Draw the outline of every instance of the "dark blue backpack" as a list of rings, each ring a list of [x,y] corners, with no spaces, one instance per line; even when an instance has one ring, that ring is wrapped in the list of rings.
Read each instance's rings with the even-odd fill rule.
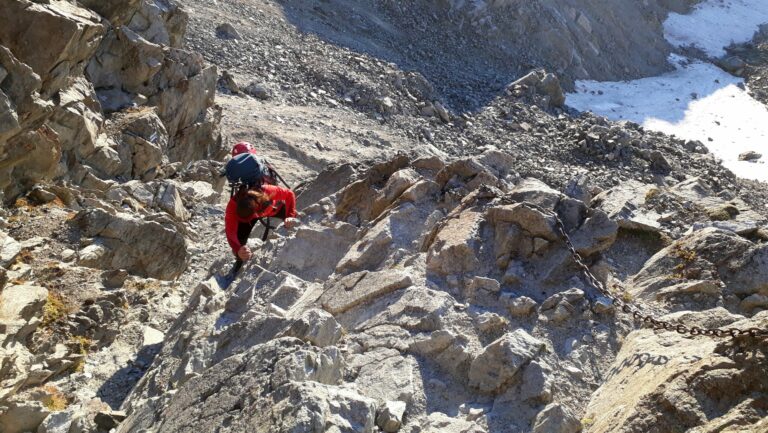
[[[224,173],[228,180],[233,192],[241,187],[254,188],[258,188],[265,184],[275,185],[277,181],[277,174],[265,159],[250,153],[244,153],[234,157],[226,164]]]

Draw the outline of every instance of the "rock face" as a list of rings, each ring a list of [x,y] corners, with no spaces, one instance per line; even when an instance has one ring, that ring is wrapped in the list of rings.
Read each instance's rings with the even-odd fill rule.
[[[61,146],[51,129],[43,124],[51,112],[54,105],[40,97],[42,82],[39,76],[27,65],[19,61],[10,50],[0,44],[0,65],[6,75],[0,83],[0,105],[2,112],[0,119],[0,152],[4,162],[0,170],[0,186],[7,195],[13,195],[28,188],[35,183],[53,177],[61,151]]]
[[[184,237],[173,229],[165,227],[158,222],[144,221],[128,214],[112,214],[100,209],[81,211],[75,220],[85,236],[92,238],[92,243],[80,252],[80,263],[85,266],[107,269],[124,269],[140,275],[161,279],[172,279],[177,277],[185,270],[189,259]]]
[[[216,2],[185,0],[191,19],[175,0],[0,0],[0,188],[5,206],[0,207],[0,433],[310,432],[541,433],[766,430],[766,361],[761,345],[746,336],[722,339],[632,328],[631,319],[584,275],[585,267],[614,294],[676,325],[765,329],[768,310],[765,193],[722,169],[701,143],[686,142],[567,109],[563,92],[577,78],[623,77],[665,69],[669,46],[661,38],[661,17],[694,1],[575,0],[398,2]],[[228,136],[253,140],[296,188],[300,213],[298,227],[278,226],[265,241],[251,240],[255,255],[236,276],[228,275],[233,256],[223,236],[224,181],[216,90],[218,72],[204,58],[224,66],[219,99],[226,107]]]
[[[39,75],[42,81],[41,95],[46,99],[67,85],[69,77],[81,74],[88,59],[94,54],[105,31],[98,15],[86,9],[62,2],[54,5],[37,4],[32,2],[6,0],[1,4],[6,16],[0,38],[0,43],[9,49],[20,61],[30,66],[35,73]],[[51,33],[44,29],[56,29],[56,33]]]
[[[117,429],[124,433],[142,430],[185,431],[203,421],[232,432],[271,427],[275,431],[398,431],[442,425],[469,426],[483,432],[506,424],[524,430],[573,432],[579,407],[554,395],[553,383],[566,380],[551,373],[570,356],[589,356],[573,342],[556,343],[569,347],[567,355],[550,348],[549,332],[562,333],[564,323],[577,324],[592,314],[583,291],[566,282],[567,257],[554,227],[556,213],[587,257],[597,257],[615,242],[617,226],[601,212],[529,178],[514,184],[493,175],[492,154],[475,159],[428,163],[403,157],[379,163],[367,171],[330,169],[304,188],[305,198],[301,230],[280,232],[270,247],[276,249],[245,268],[242,275],[225,290],[212,280],[199,286],[167,337],[156,362],[123,405],[129,416]],[[466,418],[439,418],[425,410],[424,401],[433,400],[440,408],[451,403],[454,393],[492,400],[499,410],[465,408]],[[544,326],[536,329],[527,326],[540,302]],[[314,253],[331,245],[346,245],[346,251],[316,257]],[[461,202],[438,190],[441,182],[450,190],[466,191]],[[479,172],[496,190],[473,180]],[[568,314],[561,319],[547,318],[561,309]],[[87,221],[106,214],[82,214]],[[604,338],[596,350],[610,350]],[[507,414],[522,413],[512,421]]]
[[[588,379],[602,382],[611,367],[623,372],[642,349],[625,342],[615,368],[609,366],[615,349],[608,330],[625,331],[614,323],[616,308],[573,275],[571,254],[566,251],[557,228],[561,223],[586,261],[598,261],[618,246],[621,215],[593,208],[534,179],[505,180],[492,175],[494,157],[486,156],[437,164],[400,158],[375,165],[368,171],[330,169],[306,187],[302,230],[280,232],[271,247],[277,250],[246,267],[241,277],[225,290],[212,280],[200,285],[167,336],[158,359],[123,406],[129,416],[117,429],[124,433],[143,430],[183,431],[204,421],[233,432],[271,427],[276,431],[410,431],[494,431],[504,428],[519,431],[576,433],[584,421],[612,432],[614,417],[605,417],[601,392],[592,397],[596,416],[582,417],[592,391],[581,387]],[[633,278],[637,287],[689,260],[674,251],[692,250],[735,292],[749,294],[748,305],[760,305],[760,246],[731,232],[706,227],[657,252]],[[714,340],[689,344],[697,358],[713,362]],[[636,402],[615,410],[628,413],[659,398],[621,390]],[[331,244],[350,246],[348,252],[316,258],[306,253]],[[477,407],[464,404],[455,417],[439,413],[458,401],[486,401]],[[721,308],[700,327],[724,326],[729,315]],[[427,186],[432,182],[462,193],[460,201]],[[688,311],[669,318],[691,322]],[[690,398],[685,386],[678,386],[680,399]],[[675,351],[676,344],[663,343],[664,350]],[[633,334],[657,337],[646,330]],[[748,273],[738,271],[753,261]],[[743,422],[756,424],[751,414]],[[700,419],[711,419],[706,409]],[[579,330],[591,326],[591,334]]]
[[[324,308],[333,314],[339,314],[367,301],[372,300],[400,289],[406,288],[412,284],[412,280],[409,275],[398,272],[381,272],[373,273],[364,272],[347,275],[334,287],[325,292],[320,300]]]
[[[343,432],[373,432],[375,409],[372,400],[361,396],[351,389],[340,387],[333,383],[323,383],[322,376],[329,369],[338,371],[342,365],[331,360],[340,356],[337,349],[303,348],[299,340],[288,338],[275,340],[233,357],[227,359],[201,376],[186,383],[181,393],[187,397],[169,406],[162,417],[166,419],[160,427],[162,431],[181,432],[193,428],[215,429],[227,424],[228,431],[242,431],[252,428],[288,431],[325,432],[328,428]],[[135,411],[117,431],[132,431],[142,425],[149,426],[153,425],[152,413],[145,410]],[[332,363],[318,365],[316,370],[305,377],[305,362],[325,362]],[[257,392],[246,401],[242,401],[238,391],[241,386]],[[232,393],[226,399],[215,390],[221,389],[221,380],[226,380]],[[205,398],[202,406],[198,401],[202,396],[216,394],[218,398]],[[275,371],[272,375],[260,374],[266,370]],[[205,414],[206,421],[201,425],[199,419]],[[245,415],[232,418],[233,412]],[[192,416],[181,417],[182,412]]]
[[[717,431],[726,426],[734,426],[738,431],[759,432],[766,427],[765,409],[757,401],[765,396],[766,382],[765,354],[759,353],[754,357],[741,357],[738,349],[732,350],[728,341],[702,340],[691,340],[669,332],[657,334],[647,330],[632,332],[616,358],[614,373],[596,392],[586,411],[590,424],[589,432],[610,432],[614,431],[639,432],[654,429],[661,431],[690,430],[709,432]],[[725,316],[723,324],[730,324],[735,327],[765,327],[767,315],[762,314],[749,320],[739,320],[738,316]],[[688,320],[701,325],[712,320],[712,315],[702,313],[688,316]]]
[[[24,262],[44,250],[41,239],[5,240],[4,257],[10,284],[0,293],[0,329],[7,334],[2,375],[0,426],[22,433],[37,425],[78,427],[89,433],[109,428],[121,433],[146,431],[183,432],[191,430],[303,432],[516,431],[576,433],[586,428],[609,432],[626,425],[640,432],[650,425],[704,427],[722,413],[725,421],[761,430],[764,360],[747,361],[743,369],[720,342],[642,330],[631,333],[621,312],[583,279],[559,233],[563,229],[597,278],[612,282],[612,272],[625,272],[627,297],[653,310],[688,309],[666,317],[669,321],[704,327],[764,327],[763,243],[728,230],[697,226],[668,245],[638,254],[632,237],[648,231],[620,227],[622,217],[598,199],[592,207],[535,179],[502,176],[503,158],[492,149],[477,157],[447,161],[401,156],[373,163],[369,169],[331,167],[303,189],[301,228],[278,228],[230,285],[217,274],[194,287],[186,305],[176,299],[177,308],[161,322],[142,309],[129,325],[137,348],[130,357],[113,352],[129,334],[97,323],[120,320],[132,312],[123,307],[132,296],[142,306],[153,291],[165,305],[165,290],[173,284],[140,278],[183,279],[191,255],[211,246],[192,235],[201,210],[217,216],[215,186],[201,181],[215,169],[215,163],[168,169],[174,178],[105,183],[103,190],[75,194],[72,203],[84,208],[68,217],[80,245],[66,255],[72,268],[91,272],[104,294],[54,324],[77,338],[62,344],[41,342],[40,325],[52,326],[46,312],[57,309],[54,293],[33,284],[18,285],[18,277],[34,275]],[[123,357],[134,370],[131,393],[111,400],[112,408],[78,405],[70,411],[49,411],[44,403],[57,395],[44,385],[83,360],[83,346],[105,348],[87,357]],[[146,131],[159,124],[153,109],[120,119],[148,143]],[[673,204],[676,197],[709,193],[687,180],[662,191]],[[743,384],[727,394],[724,406],[715,404],[718,377]],[[210,264],[212,271],[226,272],[230,253],[225,245],[218,251],[227,257]],[[715,305],[754,316],[747,320]],[[669,396],[681,411],[665,410]],[[58,199],[70,189],[50,188]],[[652,201],[636,208],[643,212],[654,209]],[[655,234],[669,230],[663,218]],[[55,277],[63,270],[42,266]],[[612,407],[614,394],[626,404]],[[751,213],[738,202],[739,216]],[[10,423],[21,415],[28,424]],[[675,385],[663,390],[661,378]],[[592,395],[597,383],[605,390]],[[204,232],[214,236],[220,226]]]
[[[732,232],[713,228],[705,228],[681,239],[654,255],[633,278],[632,292],[642,298],[649,300],[664,300],[675,299],[679,302],[685,299],[711,305],[723,302],[731,311],[746,314],[754,313],[762,304],[746,301],[752,296],[760,296],[768,287],[768,277],[765,264],[768,260],[768,251],[764,245],[756,245]]]
[[[536,356],[543,346],[542,342],[537,340],[522,330],[518,330],[494,342],[485,348],[472,363],[469,373],[470,385],[474,386],[485,392],[499,392],[515,377],[516,373]]]
[[[706,227],[714,227],[741,235],[754,234],[765,221],[765,217],[754,211],[740,198],[717,194],[701,178],[693,177],[673,185],[664,187],[654,186],[631,180],[601,193],[592,198],[591,205],[602,210],[622,228],[628,231],[644,232],[654,236],[666,232],[676,238],[685,234],[692,226],[696,230]]]
[[[216,68],[204,66],[200,56],[178,49],[186,27],[187,17],[173,1],[151,0],[120,2],[82,2],[81,6],[62,1],[39,3],[9,0],[2,2],[3,16],[0,20],[0,66],[3,72],[0,84],[0,114],[0,151],[3,161],[0,184],[7,200],[29,190],[38,182],[61,180],[92,186],[95,180],[104,181],[154,178],[162,164],[206,159],[221,155],[218,127],[220,112],[213,104]],[[119,123],[105,121],[105,115],[138,106],[154,107],[158,118],[141,126],[141,119]]]

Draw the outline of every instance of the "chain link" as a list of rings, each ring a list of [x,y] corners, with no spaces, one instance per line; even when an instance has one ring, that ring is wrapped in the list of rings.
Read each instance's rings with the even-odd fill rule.
[[[661,329],[669,331],[674,331],[680,334],[695,336],[701,335],[715,338],[724,337],[737,338],[747,336],[754,338],[768,338],[768,330],[756,328],[739,329],[735,328],[720,328],[706,329],[696,326],[687,326],[682,323],[675,323],[658,319],[649,314],[644,314],[642,310],[614,294],[593,274],[572,242],[567,232],[564,224],[556,212],[545,209],[537,205],[524,201],[522,205],[536,211],[552,217],[555,223],[558,234],[570,252],[575,262],[580,269],[589,284],[595,288],[606,298],[610,300],[617,309],[629,315],[644,326],[649,326],[656,330]]]

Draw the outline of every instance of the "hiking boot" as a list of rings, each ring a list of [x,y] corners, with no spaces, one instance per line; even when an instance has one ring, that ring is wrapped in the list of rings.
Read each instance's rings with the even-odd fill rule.
[[[243,261],[237,260],[227,274],[219,274],[215,276],[217,282],[222,289],[228,288],[230,284],[234,281],[238,273],[243,265]]]
[[[241,259],[237,259],[233,265],[228,275],[232,275],[233,277],[239,272],[242,267],[244,263]]]

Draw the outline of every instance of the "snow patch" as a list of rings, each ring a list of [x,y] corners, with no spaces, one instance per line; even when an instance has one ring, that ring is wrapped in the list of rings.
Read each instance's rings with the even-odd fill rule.
[[[567,95],[568,105],[582,111],[592,111],[613,120],[629,120],[640,124],[647,128],[690,140],[698,140],[705,144],[715,156],[722,159],[724,165],[740,177],[768,181],[768,170],[762,161],[757,163],[738,161],[738,154],[751,150],[767,154],[766,144],[768,137],[768,109],[739,86],[743,81],[708,63],[690,62],[678,56],[673,56],[669,59],[676,67],[675,71],[664,75],[626,82],[610,82],[580,81],[576,83],[576,93]]]
[[[568,105],[582,111],[590,111],[613,120],[631,120],[649,129],[704,143],[714,155],[721,159],[724,165],[740,177],[768,181],[768,171],[763,161],[755,163],[738,161],[738,155],[747,151],[768,152],[768,111],[764,105],[751,97],[745,89],[742,80],[727,73],[710,63],[692,61],[672,54],[669,60],[677,70],[660,76],[641,79],[629,82],[577,81],[575,93],[567,95]],[[697,5],[689,15],[670,14],[664,25],[666,39],[678,47],[693,46],[700,48],[709,56],[720,57],[726,54],[724,48],[733,43],[739,43],[751,40],[761,24],[768,23],[768,0],[707,0]]]
[[[768,23],[768,0],[706,0],[695,7],[692,13],[685,15],[674,13],[670,14],[664,25],[666,39],[675,46],[682,47],[692,45],[703,50],[708,55],[714,57],[720,57],[726,54],[723,48],[728,46],[732,43],[739,43],[751,40],[761,24]]]

